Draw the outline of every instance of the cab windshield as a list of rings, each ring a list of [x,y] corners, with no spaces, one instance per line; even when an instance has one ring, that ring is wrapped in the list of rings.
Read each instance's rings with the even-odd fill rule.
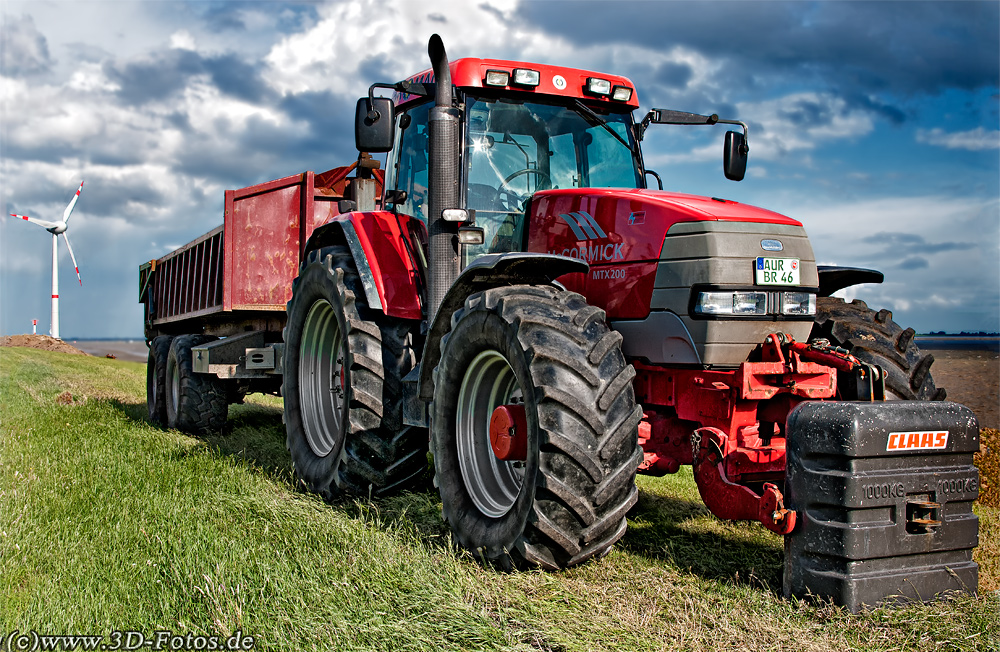
[[[609,187],[641,188],[641,178],[632,134],[630,113],[612,113],[596,116],[577,107],[506,99],[483,99],[468,97],[467,104],[465,172],[466,206],[476,211],[476,224],[485,229],[485,245],[467,248],[466,260],[481,254],[521,250],[524,224],[522,212],[527,199],[536,191],[559,188]]]

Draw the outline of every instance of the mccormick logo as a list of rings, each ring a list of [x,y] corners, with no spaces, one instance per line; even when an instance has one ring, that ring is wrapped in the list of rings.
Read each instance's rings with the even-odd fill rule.
[[[578,240],[591,240],[595,239],[606,238],[607,234],[600,227],[591,215],[582,211],[559,215],[569,226]]]
[[[591,264],[597,262],[611,262],[625,259],[622,251],[624,243],[607,243],[591,242],[609,237],[591,215],[584,211],[557,215],[565,221],[572,231],[577,241],[587,241],[585,244],[564,249],[562,251],[552,250],[548,253],[563,255],[579,259]]]
[[[890,432],[887,444],[887,451],[942,449],[947,447],[949,431],[921,431],[917,432]]]

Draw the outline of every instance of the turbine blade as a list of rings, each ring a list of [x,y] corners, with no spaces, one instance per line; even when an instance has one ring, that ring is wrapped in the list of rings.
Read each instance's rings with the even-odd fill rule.
[[[10,214],[10,216],[24,220],[41,226],[44,228],[49,229],[57,227],[59,225],[56,223],[42,220],[22,215]]]
[[[78,200],[83,187],[83,183],[82,181],[79,187],[71,201],[67,207],[64,212],[63,218],[63,222],[67,222],[70,216],[73,211]]]
[[[82,280],[76,260],[66,232],[60,234],[65,238],[66,244],[73,262],[74,266],[80,284],[82,287]]]

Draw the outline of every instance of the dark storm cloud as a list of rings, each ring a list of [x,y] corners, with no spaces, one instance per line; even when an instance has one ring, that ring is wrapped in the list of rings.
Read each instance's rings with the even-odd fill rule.
[[[383,81],[387,82],[392,81],[392,76],[389,71],[391,70],[392,63],[386,54],[378,54],[378,55],[367,57],[360,62],[358,66],[358,76],[364,80],[370,80],[370,82]]]
[[[350,163],[358,155],[354,145],[354,117],[356,98],[337,95],[329,91],[317,92],[305,92],[285,97],[279,106],[291,119],[308,123],[307,134],[292,142],[285,141],[286,149],[294,152],[296,157],[302,157],[299,166],[304,165],[310,169],[327,164],[331,167]],[[339,162],[348,157],[347,163]]]
[[[0,63],[4,76],[19,77],[49,72],[52,64],[46,39],[36,28],[32,16],[23,15],[19,18],[4,16],[0,32]]]
[[[215,85],[224,93],[251,103],[263,102],[272,93],[260,77],[258,73],[258,68],[232,54],[227,54],[217,57],[203,60],[203,68],[210,74]]]
[[[693,76],[693,71],[689,64],[668,62],[661,65],[658,69],[655,75],[655,79],[661,83],[669,87],[684,88]]]
[[[996,86],[1000,70],[1000,43],[996,26],[1000,20],[1000,4],[993,2],[712,2],[656,2],[607,3],[571,2],[523,2],[517,9],[519,22],[536,25],[579,44],[636,44],[662,51],[678,44],[714,58],[723,56],[747,85],[767,75],[779,81],[793,77],[811,77],[834,88],[863,89],[867,92],[936,93],[948,88],[971,89]]]
[[[904,256],[909,256],[900,265],[906,264],[916,259],[914,257],[920,254],[929,254],[973,248],[974,243],[956,242],[945,242],[935,243],[927,242],[922,236],[910,233],[894,232],[880,232],[862,239],[863,242],[884,247],[884,255],[894,258],[900,258]],[[925,265],[916,265],[922,267]]]
[[[154,52],[147,59],[123,64],[108,63],[104,67],[104,73],[121,87],[116,93],[126,104],[137,106],[153,101],[164,100],[187,86],[193,76],[208,73],[216,87],[223,93],[253,103],[262,102],[270,92],[260,77],[259,68],[231,53],[210,57],[204,57],[195,51],[171,49]]]
[[[119,84],[120,88],[117,94],[126,104],[137,106],[152,101],[163,100],[186,86],[191,77],[203,72],[203,58],[194,51],[173,49],[154,53],[147,59],[119,66],[110,62],[104,66],[104,71],[109,79]]]
[[[84,181],[85,185],[73,215],[84,212],[99,219],[108,215],[126,216],[137,206],[156,208],[165,206],[170,202],[162,193],[150,187],[148,178],[138,173],[131,173],[106,177],[94,171],[82,178],[75,178],[68,181],[37,177],[22,180],[17,186],[17,203],[8,205],[9,212],[16,212],[48,220],[60,219],[64,208],[69,204],[80,181]]]
[[[301,28],[301,23],[306,20],[315,20],[317,16],[316,8],[318,3],[312,0],[297,1],[285,0],[278,2],[266,2],[259,0],[201,0],[188,3],[191,8],[212,31],[241,32],[249,31],[247,25],[243,18],[243,13],[251,11],[268,15],[276,28],[282,31]]]

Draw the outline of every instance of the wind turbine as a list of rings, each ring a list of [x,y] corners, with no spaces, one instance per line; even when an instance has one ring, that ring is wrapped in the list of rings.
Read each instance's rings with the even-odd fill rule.
[[[83,187],[83,181],[65,210],[62,219],[57,222],[52,222],[15,214],[10,215],[41,226],[52,234],[52,281],[51,304],[51,325],[50,334],[53,338],[60,339],[59,330],[59,317],[58,302],[59,298],[58,285],[58,238],[60,234],[64,237],[79,281],[82,287],[82,281],[79,270],[67,233],[69,219],[77,203]]]

